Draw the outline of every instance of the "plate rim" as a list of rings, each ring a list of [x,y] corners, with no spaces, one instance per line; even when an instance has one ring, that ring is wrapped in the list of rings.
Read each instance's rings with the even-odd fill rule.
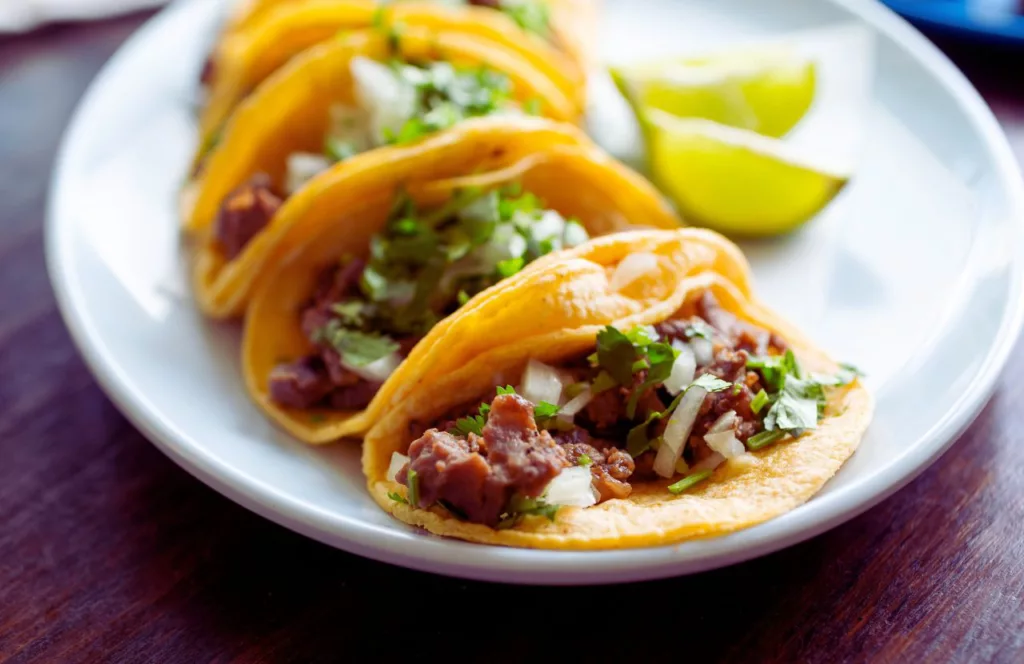
[[[89,84],[61,138],[47,195],[44,234],[46,268],[62,319],[80,356],[104,393],[144,436],[184,470],[232,501],[285,528],[350,553],[412,569],[466,579],[537,585],[606,584],[680,576],[731,565],[771,553],[814,537],[870,509],[912,481],[956,442],[962,432],[975,420],[991,396],[1024,325],[1024,203],[1024,183],[1018,163],[999,124],[979,93],[949,58],[903,18],[884,5],[870,0],[827,0],[898,44],[944,87],[966,115],[990,154],[1016,230],[1012,266],[1012,292],[1003,311],[996,337],[968,386],[944,417],[923,434],[919,453],[904,456],[862,483],[846,500],[828,501],[824,508],[805,507],[780,528],[763,533],[756,527],[704,542],[707,551],[681,559],[673,554],[683,544],[589,552],[489,548],[490,554],[478,557],[481,545],[424,536],[423,545],[413,546],[386,537],[386,530],[354,522],[284,493],[214,457],[154,411],[146,396],[129,390],[129,380],[103,348],[102,336],[95,330],[70,278],[74,243],[60,229],[56,201],[65,179],[67,159],[83,124],[84,109],[91,104],[120,65],[169,17],[200,0],[178,0],[145,22],[118,49]],[[544,557],[543,569],[534,569],[529,560]],[[626,556],[638,558],[645,554],[651,560],[626,562]]]

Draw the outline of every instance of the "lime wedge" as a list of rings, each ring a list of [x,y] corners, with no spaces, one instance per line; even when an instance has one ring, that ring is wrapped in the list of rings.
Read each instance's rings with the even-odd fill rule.
[[[816,89],[816,66],[814,61],[782,45],[735,51],[710,57],[681,59],[677,58],[649,61],[622,67],[610,67],[610,73],[620,91],[626,98],[643,124],[646,109],[660,109],[676,116],[701,118],[775,137],[782,137],[799,122],[813,103]]]
[[[699,118],[680,118],[657,109],[647,109],[647,147],[650,170],[657,185],[674,201],[686,223],[709,228],[734,236],[770,236],[792,231],[815,215],[843,189],[851,176],[847,171],[823,163],[822,155],[810,155],[781,140]]]

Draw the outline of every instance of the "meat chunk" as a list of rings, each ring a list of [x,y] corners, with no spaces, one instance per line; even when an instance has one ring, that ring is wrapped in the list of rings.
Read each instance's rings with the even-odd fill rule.
[[[532,404],[517,395],[497,395],[492,402],[487,424],[482,428],[482,436],[471,434],[464,438],[431,428],[409,446],[410,461],[396,476],[398,483],[407,484],[409,470],[416,471],[419,494],[417,506],[426,507],[442,500],[464,514],[469,521],[496,527],[514,496],[538,497],[567,463],[564,450],[554,441],[548,432],[537,430]]]
[[[272,400],[281,406],[296,408],[311,408],[321,403],[334,388],[325,368],[318,357],[312,356],[291,363],[278,365],[271,372],[269,378],[269,392]]]
[[[589,468],[592,476],[593,485],[600,494],[599,502],[614,498],[625,498],[629,496],[632,488],[628,481],[634,472],[635,467],[633,459],[626,451],[619,449],[612,443],[604,440],[591,438],[584,428],[576,427],[570,431],[561,433],[557,436],[557,441],[564,447],[569,465],[578,465],[580,458],[586,455],[590,460]]]
[[[230,259],[236,257],[255,236],[266,226],[282,204],[282,198],[274,193],[269,176],[261,173],[254,176],[231,193],[224,201],[215,222],[215,237],[225,255]]]
[[[491,8],[496,9],[501,9],[501,0],[469,0],[468,4],[478,6]]]
[[[357,376],[357,380],[350,385],[336,389],[331,393],[329,403],[332,408],[342,410],[359,410],[367,407],[381,387],[381,383],[368,381]]]
[[[760,328],[740,319],[720,305],[711,291],[707,290],[703,294],[698,302],[698,315],[727,338],[731,347],[738,350],[745,350],[753,354],[762,355],[772,352],[777,353],[786,351],[786,344],[777,334]]]

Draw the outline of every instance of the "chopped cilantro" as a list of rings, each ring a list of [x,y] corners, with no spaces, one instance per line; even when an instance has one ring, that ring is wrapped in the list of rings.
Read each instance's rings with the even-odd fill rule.
[[[591,385],[591,392],[593,396],[616,386],[617,382],[611,376],[607,371],[601,370]]]
[[[407,499],[396,492],[390,491],[386,495],[392,500],[399,503],[409,505]]]
[[[707,479],[712,475],[712,470],[706,469],[687,476],[675,483],[668,486],[668,490],[672,493],[678,495]]]
[[[505,387],[498,386],[496,389],[498,395],[515,395],[516,393],[514,387],[510,385],[506,385]]]
[[[542,101],[538,98],[529,98],[523,105],[524,112],[529,115],[538,116],[542,114]]]
[[[733,385],[732,394],[735,395],[739,395],[743,388],[743,385],[740,383],[736,383]]]
[[[753,398],[750,405],[751,409],[755,414],[759,413],[768,402],[769,398],[764,389],[761,389]]]
[[[787,434],[779,429],[774,431],[763,431],[750,437],[746,443],[748,448],[755,451],[779,441]]]
[[[410,468],[407,472],[407,488],[408,501],[411,506],[419,506],[419,484],[418,475],[416,471]]]
[[[579,456],[577,460],[577,465],[586,467],[593,463],[591,457],[584,453]]]
[[[525,259],[521,257],[509,259],[500,261],[497,265],[497,272],[501,278],[508,278],[522,270],[525,265]]]
[[[728,382],[718,378],[712,374],[705,373],[693,381],[687,389],[694,386],[701,387],[710,392],[720,392],[730,387],[733,383]]]
[[[558,406],[545,401],[542,401],[535,406],[535,419],[548,419],[554,417],[558,414],[559,410]]]
[[[631,340],[619,330],[609,325],[599,332],[597,336],[597,359],[600,366],[620,385],[631,385],[633,378],[632,364],[638,359],[637,350]]]
[[[818,400],[797,396],[788,391],[784,391],[768,411],[764,421],[765,428],[769,431],[779,430],[796,432],[817,427],[818,413]]]
[[[627,403],[626,414],[631,419],[635,417],[637,405],[643,393],[668,379],[671,373],[678,352],[667,343],[652,343],[646,347],[647,359],[649,366],[647,377],[643,383],[633,390]]]
[[[387,336],[356,331],[342,327],[338,319],[332,319],[320,330],[319,338],[330,344],[342,357],[347,364],[357,367],[363,367],[387,356],[399,350],[399,344]]]
[[[531,515],[547,517],[551,522],[555,520],[556,513],[560,509],[560,505],[547,503],[543,498],[526,498],[516,495],[510,502],[508,511],[504,513],[497,528],[502,529],[512,527],[524,516]]]
[[[362,324],[364,319],[363,310],[363,303],[358,301],[339,302],[331,306],[331,311],[346,325],[358,326]]]
[[[464,289],[460,289],[457,295],[457,300],[459,307],[463,306],[470,300],[470,296]]]
[[[650,413],[644,422],[632,428],[627,435],[627,451],[635,458],[653,446],[653,442],[648,436],[650,425],[655,422],[669,417],[674,411],[681,401],[686,390],[682,390],[663,411]]]
[[[478,435],[482,435],[482,430],[486,423],[486,418],[482,415],[475,415],[457,419],[454,427],[448,431],[450,434],[455,435],[467,436],[471,433]]]

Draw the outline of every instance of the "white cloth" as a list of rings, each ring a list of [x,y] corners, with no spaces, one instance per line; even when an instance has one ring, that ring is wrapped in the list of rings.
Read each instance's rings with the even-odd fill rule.
[[[98,19],[141,9],[154,7],[164,4],[169,0],[0,0],[0,33],[12,33],[26,31],[52,21],[72,21]]]

